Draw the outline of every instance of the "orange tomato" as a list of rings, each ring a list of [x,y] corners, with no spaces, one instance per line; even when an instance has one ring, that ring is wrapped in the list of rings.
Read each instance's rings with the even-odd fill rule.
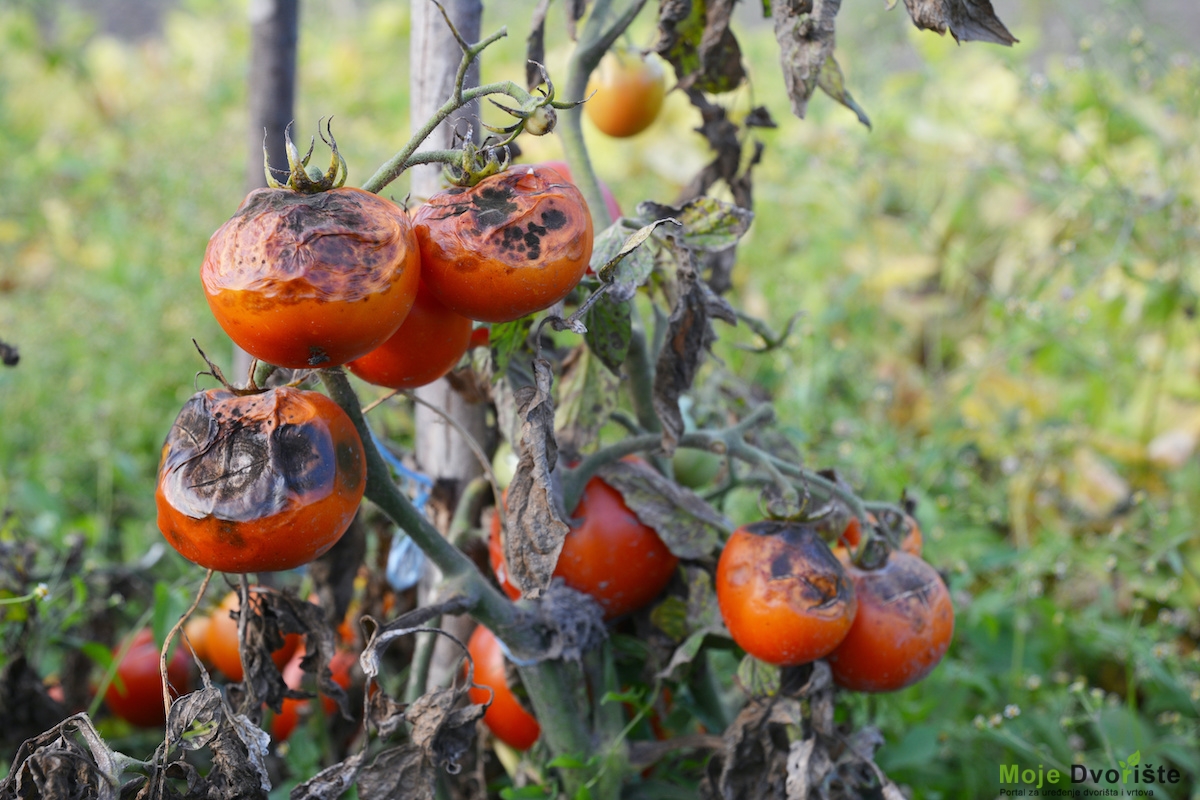
[[[416,388],[431,383],[447,374],[458,362],[467,349],[472,337],[473,321],[451,311],[435,298],[422,283],[419,287],[414,305],[400,328],[383,344],[347,365],[353,374],[372,384],[399,390]]]
[[[468,650],[474,663],[474,685],[468,690],[472,703],[481,704],[492,701],[484,714],[483,721],[496,737],[517,750],[525,750],[532,746],[540,735],[540,727],[537,721],[519,702],[508,686],[505,671],[505,660],[497,639],[491,631],[481,625],[476,627],[468,643]]]
[[[515,166],[470,188],[458,187],[439,193],[415,211],[414,226],[420,249],[422,281],[443,305],[462,316],[485,322],[508,322],[546,308],[564,298],[576,286],[586,270],[592,252],[593,228],[587,205],[577,188],[556,171],[534,166]]]
[[[662,65],[654,56],[643,56],[635,52],[611,51],[605,55],[589,80],[587,91],[588,98],[584,105],[585,114],[599,130],[613,137],[630,137],[645,130],[658,116],[665,97],[665,77]]]
[[[415,300],[420,270],[418,250],[408,216],[397,204],[369,192],[349,187],[311,194],[285,189],[257,189],[247,196],[236,214],[211,236],[200,272],[206,297],[219,324],[235,343],[252,355],[272,364],[296,369],[337,366],[364,355],[385,342],[401,325]]]
[[[735,642],[750,655],[775,665],[800,665],[822,657],[837,647],[850,629],[857,607],[854,589],[842,566],[811,526],[792,522],[762,521],[737,529],[724,546],[716,571],[716,591],[721,614]]]
[[[201,566],[225,572],[252,572],[290,569],[312,561],[339,541],[355,515],[366,486],[365,456],[361,439],[349,417],[331,399],[320,393],[283,387],[241,397],[221,388],[195,394],[182,409],[164,444],[156,494],[158,525],[166,540],[186,558]]]
[[[916,556],[900,551],[893,551],[882,568],[870,571],[855,567],[844,553],[841,557],[857,594],[859,606],[854,622],[844,639],[828,657],[835,684],[852,690],[870,692],[896,691],[916,683],[930,673],[942,659],[952,639],[954,627],[954,611],[947,588],[935,569]]]

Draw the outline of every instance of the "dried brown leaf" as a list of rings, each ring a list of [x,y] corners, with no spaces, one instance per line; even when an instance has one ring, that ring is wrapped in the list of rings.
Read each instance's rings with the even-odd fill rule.
[[[1010,46],[1018,41],[997,17],[989,0],[905,0],[905,5],[915,26],[920,29],[933,30],[943,36],[948,29],[956,41],[981,41]]]
[[[774,0],[771,5],[775,36],[780,48],[780,56],[786,87],[794,114],[802,119],[805,115],[807,104],[818,84],[820,74],[835,48],[835,19],[842,0]]]

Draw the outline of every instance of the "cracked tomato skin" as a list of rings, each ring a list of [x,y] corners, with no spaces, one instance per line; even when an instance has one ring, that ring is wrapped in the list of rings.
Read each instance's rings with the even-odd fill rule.
[[[808,663],[833,651],[845,638],[856,615],[857,604],[853,586],[840,562],[811,526],[790,522],[760,521],[737,529],[726,544],[717,565],[716,590],[721,614],[735,642],[750,655],[774,665],[791,666]]]
[[[844,550],[839,554],[855,587],[859,603],[858,613],[846,637],[828,657],[834,682],[844,688],[865,692],[892,692],[914,684],[926,676],[939,664],[953,638],[954,612],[948,589],[935,569],[917,556],[901,551],[892,551],[883,566],[875,570],[864,570],[852,564]]]
[[[365,490],[366,470],[363,444],[351,420],[336,403],[321,393],[283,387],[241,397],[221,388],[194,394],[179,414],[164,444],[156,491],[159,528],[168,542],[186,558],[203,567],[233,573],[286,570],[305,564],[321,555],[340,539],[354,517]]]
[[[398,390],[411,389],[426,385],[446,375],[459,361],[471,342],[473,321],[450,310],[437,300],[422,281],[413,307],[402,325],[387,341],[367,354],[349,363],[347,367],[354,375],[372,384]]]
[[[447,308],[471,319],[486,322],[508,322],[549,307],[565,297],[578,283],[586,271],[592,253],[593,225],[587,205],[578,189],[555,170],[535,166],[518,166],[485,179],[470,188],[456,187],[437,194],[416,211],[413,222],[420,250],[422,277],[427,287]]]
[[[285,189],[257,189],[248,195],[235,215],[211,236],[200,272],[206,297],[219,324],[236,344],[264,362],[295,369],[339,366],[368,353],[388,339],[401,325],[415,300],[420,272],[419,254],[411,224],[403,209],[378,195],[348,187],[312,194]]]

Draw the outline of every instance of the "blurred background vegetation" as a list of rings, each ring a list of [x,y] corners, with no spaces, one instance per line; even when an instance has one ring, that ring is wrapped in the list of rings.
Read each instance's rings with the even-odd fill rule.
[[[748,329],[725,329],[705,385],[738,374],[775,402],[783,429],[811,465],[837,468],[866,497],[895,500],[904,489],[919,499],[927,559],[948,574],[958,610],[957,638],[948,660],[927,681],[892,697],[849,697],[840,712],[856,722],[875,721],[887,739],[878,763],[921,798],[995,796],[1000,763],[1111,766],[1139,749],[1142,764],[1169,764],[1188,776],[1175,797],[1200,797],[1200,539],[1200,339],[1197,328],[1200,177],[1200,26],[1184,3],[1023,3],[996,4],[1021,44],[1011,50],[919,33],[882,3],[845,5],[839,21],[839,62],[874,127],[866,131],[846,110],[819,96],[802,122],[788,113],[770,31],[743,3],[743,41],[754,84],[725,100],[738,110],[766,104],[780,127],[755,133],[768,145],[755,185],[757,219],[735,271],[737,302],[779,328],[800,311],[789,346],[760,357],[738,348],[760,344]],[[87,571],[137,561],[161,540],[154,523],[153,484],[162,439],[201,366],[190,339],[214,354],[229,348],[202,298],[197,272],[209,234],[234,211],[243,193],[247,27],[244,1],[186,0],[98,18],[86,7],[25,2],[0,5],[0,147],[5,170],[0,203],[0,339],[20,348],[20,366],[0,371],[0,541],[35,539],[51,563],[69,536],[83,536]],[[355,184],[407,140],[407,2],[305,2],[300,50],[298,131],[307,136],[319,116],[331,114]],[[631,141],[591,140],[598,171],[628,209],[644,198],[667,202],[707,157],[687,102],[674,95],[654,128]],[[530,3],[493,2],[483,29],[509,25],[510,37],[484,60],[484,79],[519,78]],[[182,597],[200,578],[171,551],[154,569]],[[53,642],[71,610],[63,606],[43,631],[43,672],[55,670]],[[530,160],[559,156],[555,142],[526,142]],[[568,51],[560,39],[548,58],[552,76],[562,71]],[[649,21],[632,38],[648,45]]]

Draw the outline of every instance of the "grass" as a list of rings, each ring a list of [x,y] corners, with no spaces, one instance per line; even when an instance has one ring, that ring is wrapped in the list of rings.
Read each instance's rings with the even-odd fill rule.
[[[893,499],[906,489],[918,497],[929,560],[948,574],[958,609],[957,639],[947,662],[924,683],[893,696],[850,698],[840,713],[884,731],[880,765],[922,797],[991,796],[1001,763],[1109,766],[1138,749],[1143,763],[1170,763],[1187,774],[1175,797],[1197,796],[1200,608],[1195,446],[1200,430],[1200,350],[1195,345],[1200,181],[1200,77],[1196,65],[1115,24],[1074,59],[1037,55],[1035,30],[1015,32],[1033,46],[1006,51],[910,33],[895,14],[848,19],[839,50],[852,89],[875,123],[869,133],[846,111],[819,96],[804,122],[789,117],[765,28],[747,40],[755,87],[732,98],[735,109],[765,102],[781,127],[759,133],[769,146],[756,180],[757,220],[734,275],[740,304],[779,327],[796,310],[803,312],[789,346],[758,358],[731,347],[754,339],[747,330],[722,330],[722,368],[755,382],[775,398],[783,430],[813,465],[835,466],[868,497]],[[208,235],[233,211],[242,194],[246,37],[239,11],[221,0],[197,0],[169,13],[162,37],[130,45],[96,36],[86,17],[62,11],[49,33],[22,7],[0,9],[0,127],[8,171],[0,201],[0,338],[21,348],[21,365],[0,372],[0,496],[13,530],[57,548],[71,532],[88,537],[91,566],[136,560],[159,537],[153,521],[153,482],[160,444],[200,365],[190,340],[223,355],[228,344],[201,300],[197,271]],[[404,6],[381,4],[336,19],[323,9],[305,10],[298,126],[331,112],[355,182],[370,174],[407,137]],[[662,121],[631,142],[591,141],[598,170],[626,207],[647,196],[664,202],[705,157],[687,104],[672,95]],[[517,77],[524,16],[515,16],[484,77]],[[530,158],[557,156],[554,142],[530,141]],[[566,60],[561,47],[548,53],[552,75]],[[167,573],[186,572],[171,554]]]

